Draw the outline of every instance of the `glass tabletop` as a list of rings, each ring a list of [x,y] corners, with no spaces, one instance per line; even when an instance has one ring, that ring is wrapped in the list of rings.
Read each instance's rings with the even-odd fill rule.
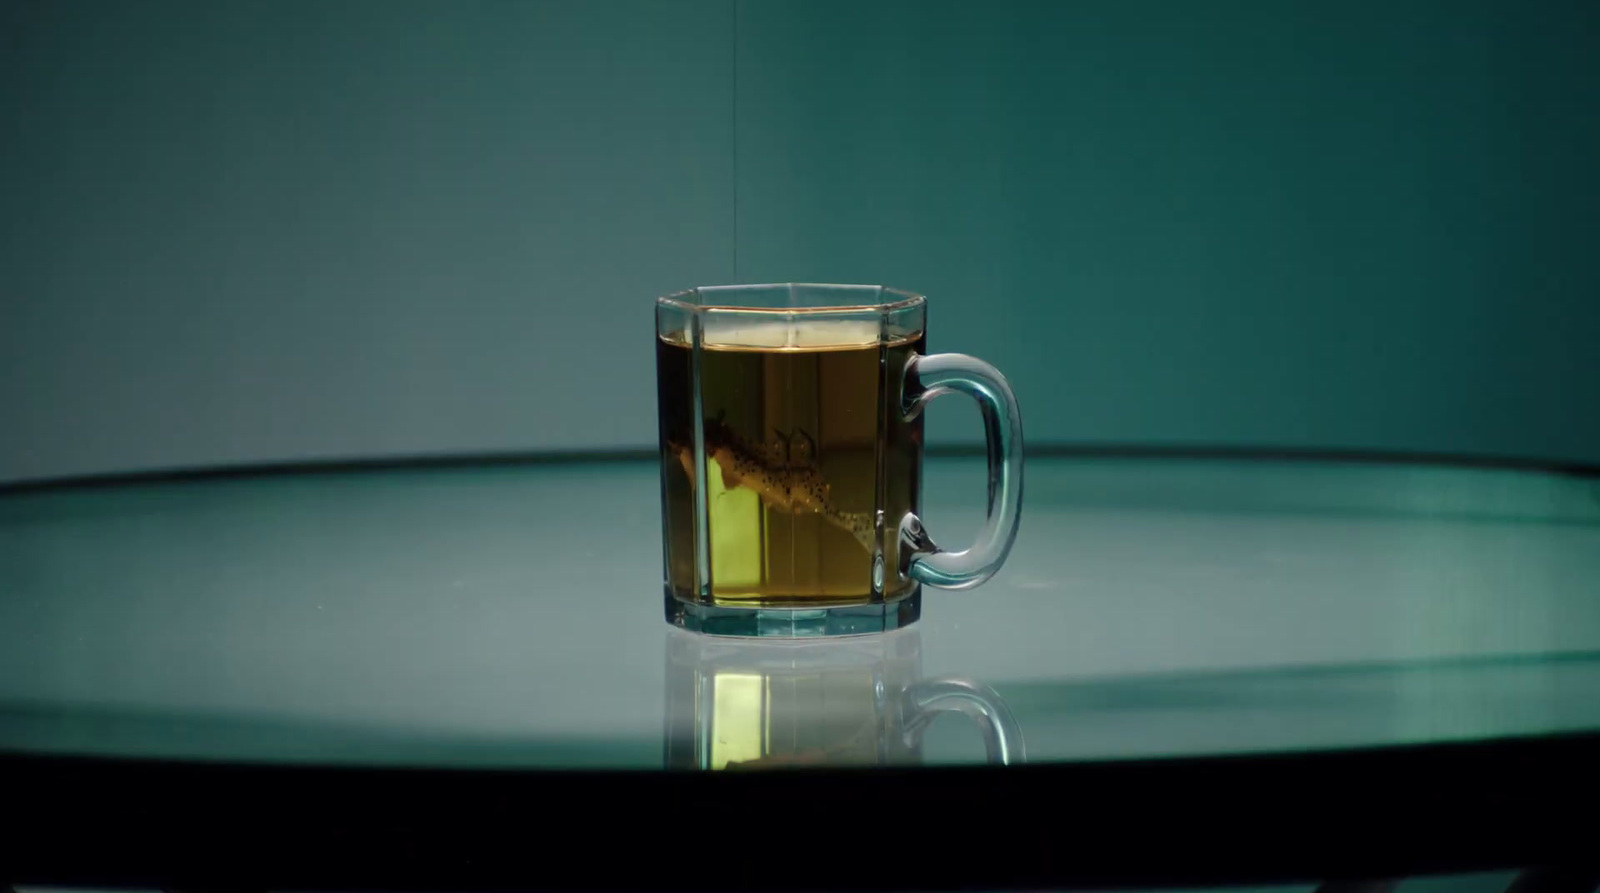
[[[1539,471],[1282,460],[1030,457],[1022,529],[1010,561],[994,581],[971,593],[925,592],[922,621],[894,634],[821,641],[722,640],[671,629],[662,619],[657,467],[646,461],[569,461],[279,473],[0,492],[0,752],[299,765],[638,769],[824,765],[1042,763],[1339,750],[1597,730],[1600,714],[1600,479]],[[982,460],[929,459],[924,515],[952,535],[982,519]]]

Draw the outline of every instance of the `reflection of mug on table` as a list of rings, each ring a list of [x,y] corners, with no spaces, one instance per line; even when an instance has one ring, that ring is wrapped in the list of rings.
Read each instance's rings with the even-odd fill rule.
[[[935,715],[951,711],[969,714],[982,732],[989,763],[1014,763],[1023,760],[1023,739],[1008,709],[992,688],[958,677],[921,678],[920,633],[911,628],[884,635],[843,639],[775,640],[714,638],[673,630],[668,633],[665,761],[667,768],[729,769],[808,765],[900,765],[920,763],[922,735]]]

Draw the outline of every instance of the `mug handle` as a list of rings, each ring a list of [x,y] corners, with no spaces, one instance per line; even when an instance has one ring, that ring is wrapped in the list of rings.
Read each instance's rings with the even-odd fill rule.
[[[988,505],[986,522],[972,546],[962,551],[945,551],[935,543],[916,514],[909,511],[900,522],[901,552],[901,573],[918,582],[946,589],[970,589],[989,579],[1004,562],[1015,540],[1020,516],[1023,477],[1022,460],[1023,441],[1020,414],[1014,395],[1003,375],[994,366],[968,355],[950,353],[924,356],[913,354],[906,365],[901,405],[906,420],[914,419],[931,399],[957,390],[974,398],[980,407],[986,433],[988,460]]]
[[[982,731],[988,762],[999,766],[1025,762],[1025,744],[1019,727],[1006,704],[991,687],[965,678],[946,676],[922,680],[907,687],[901,695],[904,734],[907,746],[915,746],[938,713],[960,712],[972,718]]]

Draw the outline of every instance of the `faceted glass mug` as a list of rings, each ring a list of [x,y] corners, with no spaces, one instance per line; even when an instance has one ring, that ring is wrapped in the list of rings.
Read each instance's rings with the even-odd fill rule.
[[[869,633],[898,628],[919,618],[921,585],[963,590],[983,583],[1002,565],[1016,536],[1022,491],[1022,432],[1017,403],[1004,377],[988,363],[960,354],[925,354],[926,302],[922,296],[879,286],[786,284],[703,287],[657,300],[657,367],[666,616],[671,624],[720,635],[804,636]],[[980,406],[988,443],[988,513],[975,544],[953,552],[936,545],[920,519],[924,404],[942,394],[958,391],[970,395]]]

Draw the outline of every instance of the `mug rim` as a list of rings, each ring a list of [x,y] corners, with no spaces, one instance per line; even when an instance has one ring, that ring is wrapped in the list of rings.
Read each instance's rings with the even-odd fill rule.
[[[802,282],[779,282],[775,283],[753,283],[694,287],[658,297],[656,304],[676,307],[692,313],[711,310],[780,315],[813,314],[826,314],[899,311],[926,303],[926,296],[916,292],[882,285]],[[861,303],[776,307],[704,301],[707,292],[728,292],[768,290],[787,289],[792,293],[796,289],[874,291],[883,296],[893,296],[895,300]]]

